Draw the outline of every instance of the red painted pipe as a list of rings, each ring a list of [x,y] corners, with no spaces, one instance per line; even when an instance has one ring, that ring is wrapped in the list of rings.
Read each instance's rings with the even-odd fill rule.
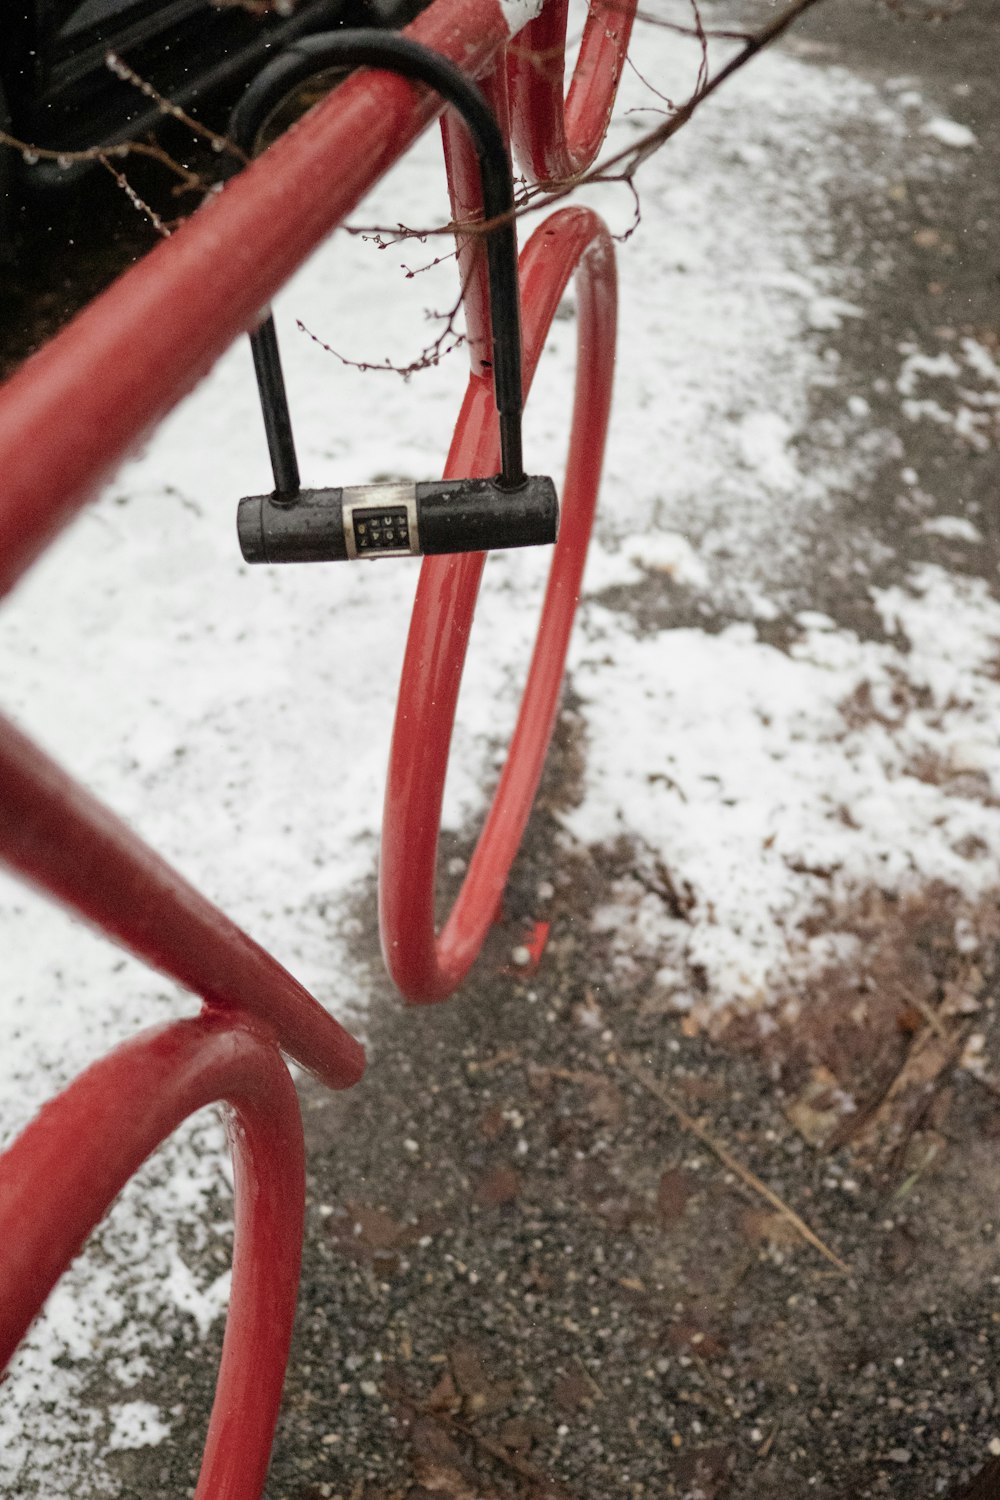
[[[578,343],[576,391],[560,526],[528,679],[504,769],[465,881],[439,939],[435,932],[435,871],[442,802],[454,716],[484,559],[483,554],[425,559],[422,567],[403,667],[391,750],[383,822],[379,893],[383,954],[391,975],[406,998],[419,1003],[445,999],[467,975],[492,921],[536,793],[553,725],[594,512],[610,408],[616,330],[616,285],[613,246],[603,222],[587,208],[568,208],[550,217],[532,236],[521,258],[523,366],[527,394],[552,320],[570,275],[576,270]],[[496,472],[499,459],[496,412],[489,378],[472,376],[453,439],[445,475],[486,475]]]
[[[523,29],[509,49],[509,71],[514,145],[522,168],[537,183],[548,184],[570,180],[587,169],[595,160],[609,125],[636,10],[636,0],[591,0],[573,76],[564,101],[568,0],[546,0],[540,15]]]
[[[364,1070],[364,1050],[282,966],[198,892],[122,822],[80,786],[7,721],[0,717],[0,860],[93,923],[133,953],[216,1006],[244,1012],[270,1027],[280,1046],[331,1088],[350,1087]]]
[[[145,1032],[88,1069],[42,1111],[0,1159],[0,1369],[5,1365],[58,1279],[138,1167],[190,1114],[221,1099],[229,1106],[229,1134],[235,1170],[235,1232],[232,1292],[216,1392],[196,1500],[256,1500],[263,1487],[279,1408],[295,1310],[301,1254],[305,1180],[302,1130],[294,1086],[274,1046],[241,1022],[206,1014]]]

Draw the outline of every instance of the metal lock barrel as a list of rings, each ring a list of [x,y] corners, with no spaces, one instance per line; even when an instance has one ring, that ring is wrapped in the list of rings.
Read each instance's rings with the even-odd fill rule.
[[[378,484],[318,489],[302,489],[273,316],[268,315],[250,337],[274,480],[273,493],[243,498],[238,507],[238,535],[244,559],[251,563],[331,561],[472,552],[550,544],[558,538],[559,505],[552,479],[524,474],[521,431],[522,392],[519,294],[511,165],[502,132],[479,89],[446,58],[401,35],[348,30],[305,38],[286,50],[255,78],[232,114],[230,135],[249,157],[261,126],[289,92],[314,74],[337,65],[384,68],[429,84],[460,111],[470,132],[480,168],[485,216],[491,227],[486,234],[495,399],[499,416],[501,471],[496,477]]]

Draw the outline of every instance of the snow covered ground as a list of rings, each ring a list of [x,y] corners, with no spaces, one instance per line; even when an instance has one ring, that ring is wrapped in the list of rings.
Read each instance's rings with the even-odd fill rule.
[[[569,671],[586,727],[583,797],[564,817],[567,848],[633,841],[637,861],[660,860],[691,907],[684,921],[627,878],[593,919],[612,933],[623,964],[654,957],[658,983],[676,1008],[767,1007],[790,984],[851,949],[837,925],[807,939],[803,919],[864,889],[905,890],[939,879],[976,902],[996,886],[1000,841],[1000,607],[982,580],[926,563],[870,598],[884,631],[865,640],[808,604],[816,537],[835,526],[844,494],[893,453],[919,529],[975,546],[976,517],[946,514],[905,459],[906,433],[882,430],[857,392],[832,408],[822,461],[803,458],[811,394],[837,390],[836,330],[864,313],[864,273],[838,271],[832,256],[838,191],[877,192],[915,157],[925,173],[957,172],[976,141],[908,82],[887,89],[787,52],[760,57],[642,172],[642,224],[620,248],[622,303],[615,413],[600,514]],[[363,1033],[367,977],[352,909],[373,878],[393,704],[417,564],[250,571],[238,557],[235,501],[269,486],[248,350],[237,346],[37,566],[0,615],[3,707],[268,948],[347,1024]],[[115,1492],[100,1453],[166,1439],[172,1411],[129,1399],[155,1345],[180,1329],[191,1342],[225,1309],[229,1231],[221,1131],[200,1117],[154,1158],[56,1294],[0,1390],[0,1491],[50,1497]],[[286,289],[277,306],[305,483],[330,484],[438,474],[464,386],[461,352],[410,381],[346,369],[295,329],[296,317],[349,358],[407,360],[429,340],[424,310],[450,306],[452,264],[407,280],[398,267],[431,259],[435,243],[384,249],[339,233]],[[0,1146],[79,1069],[142,1026],[196,1009],[192,1001],[17,884],[0,882]],[[489,562],[447,794],[450,826],[471,826],[517,705],[545,560],[516,554]],[[989,347],[967,336],[946,357],[904,344],[893,372],[903,424],[932,424],[975,447],[995,441],[1000,372]],[[570,307],[555,327],[526,420],[525,445],[533,470],[560,472],[575,333]],[[419,224],[446,210],[439,144],[431,132],[361,208],[359,222]],[[693,84],[697,56],[670,32],[640,26],[633,53],[645,79],[679,100]],[[624,145],[662,106],[635,72],[627,72],[611,145]],[[653,587],[711,628],[642,625],[627,602]],[[628,191],[608,185],[588,196],[618,231],[632,219]],[[793,623],[788,650],[769,643],[761,627],[781,617]],[[98,1356],[105,1384],[89,1389]]]

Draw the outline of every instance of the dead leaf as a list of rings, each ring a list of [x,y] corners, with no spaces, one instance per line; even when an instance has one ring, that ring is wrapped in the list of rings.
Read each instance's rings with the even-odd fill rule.
[[[385,1211],[360,1204],[349,1204],[348,1207],[360,1232],[359,1238],[372,1249],[379,1250],[393,1248],[404,1235],[404,1226]]]
[[[382,1394],[387,1401],[406,1404],[411,1407],[415,1398],[408,1374],[398,1365],[392,1362],[388,1362],[383,1365],[382,1380]]]
[[[728,1346],[723,1339],[709,1332],[695,1321],[681,1321],[669,1326],[666,1337],[668,1346],[676,1353],[693,1353],[705,1360],[720,1358],[727,1352]]]
[[[515,1453],[529,1453],[535,1439],[535,1431],[532,1422],[523,1416],[519,1416],[510,1419],[503,1423],[499,1430],[499,1438],[504,1447]]]
[[[661,1174],[657,1192],[657,1212],[660,1222],[668,1226],[676,1224],[683,1217],[690,1195],[689,1179],[681,1169],[668,1169]]]
[[[477,1185],[474,1196],[475,1202],[481,1206],[487,1207],[498,1206],[514,1202],[520,1194],[522,1176],[517,1170],[508,1166],[501,1166],[487,1173]]]
[[[794,1226],[780,1213],[754,1209],[747,1209],[740,1215],[740,1226],[745,1237],[752,1243],[766,1243],[781,1247],[792,1246],[801,1243],[800,1237]]]
[[[884,1240],[880,1254],[880,1260],[887,1273],[892,1277],[900,1276],[908,1271],[917,1254],[918,1244],[916,1236],[904,1225],[898,1225]]]
[[[813,1069],[810,1078],[796,1098],[785,1106],[785,1113],[790,1122],[809,1144],[821,1148],[827,1144],[841,1127],[846,1115],[852,1112],[852,1103],[841,1087],[838,1080],[829,1068],[819,1065]]]
[[[449,1500],[482,1500],[474,1474],[451,1435],[442,1423],[431,1418],[421,1417],[413,1425],[409,1434],[413,1455],[414,1474],[418,1482],[417,1493],[422,1489],[430,1492],[438,1500],[444,1495]]]
[[[507,1381],[495,1381],[490,1378],[477,1349],[469,1343],[460,1343],[453,1346],[448,1353],[451,1371],[455,1384],[463,1399],[463,1410],[468,1417],[477,1417],[499,1411],[510,1405],[514,1391],[514,1383]]]
[[[446,1428],[441,1422],[429,1417],[419,1417],[413,1424],[410,1431],[410,1441],[415,1454],[420,1458],[432,1460],[438,1463],[460,1467],[463,1462],[461,1452]]]
[[[580,1372],[572,1371],[560,1377],[554,1383],[552,1395],[555,1402],[564,1412],[571,1413],[593,1404],[594,1394],[590,1381]]]
[[[426,1410],[433,1412],[457,1410],[461,1403],[461,1399],[450,1371],[445,1371],[432,1389],[425,1401]]]
[[[495,1141],[510,1127],[499,1105],[483,1113],[478,1123],[479,1131],[487,1141]]]
[[[860,1155],[884,1163],[901,1154],[942,1081],[956,1064],[966,1035],[967,1026],[943,1036],[926,1029],[915,1039],[905,1061],[878,1107],[854,1136],[852,1142]]]
[[[674,1470],[675,1479],[681,1500],[721,1500],[730,1483],[735,1457],[732,1449],[721,1445],[688,1450],[676,1458]]]

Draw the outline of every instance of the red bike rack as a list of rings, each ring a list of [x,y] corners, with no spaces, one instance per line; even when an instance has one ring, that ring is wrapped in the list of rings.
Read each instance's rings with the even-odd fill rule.
[[[262,1493],[284,1377],[298,1280],[304,1205],[303,1131],[282,1051],[332,1088],[350,1087],[364,1071],[363,1050],[290,974],[13,725],[0,717],[0,861],[204,1000],[201,1016],[143,1033],[90,1068],[44,1109],[0,1158],[0,1370],[5,1365],[56,1282],[141,1162],[191,1113],[218,1100],[226,1106],[236,1186],[234,1277],[220,1372],[197,1493],[199,1500],[253,1500]],[[74,320],[0,390],[0,594],[5,593],[148,431],[191,389],[235,338],[256,325],[260,309],[440,111],[439,99],[396,75],[375,71],[355,75]],[[483,565],[483,555],[430,558],[424,564],[406,656],[388,786],[381,889],[383,940],[391,973],[411,1000],[440,999],[461,981],[479,950],[528,817],[549,740],[595,503],[609,409],[615,330],[615,280],[611,241],[594,213],[569,207],[537,228],[520,260],[526,393],[567,279],[576,274],[580,339],[561,539],[555,551],[532,664],[506,767],[462,893],[439,940],[433,929],[433,890],[441,795],[466,639]],[[437,0],[407,31],[478,80],[503,129],[509,128],[507,48],[519,31],[510,71],[511,131],[526,170],[542,180],[573,175],[596,153],[611,111],[635,2],[593,6],[565,113],[561,102],[566,0],[549,0],[544,10],[523,0]],[[460,250],[473,371],[448,461],[449,477],[478,477],[496,471],[497,413],[483,363],[491,344],[481,237],[469,235]],[[444,117],[445,156],[456,219],[481,208],[472,151],[453,118]]]
[[[561,522],[527,682],[506,763],[464,883],[439,939],[435,936],[434,899],[437,846],[450,742],[484,556],[427,559],[422,568],[403,668],[385,800],[379,886],[383,955],[394,980],[408,1000],[426,1002],[444,999],[465,979],[492,922],[533,803],[553,725],[595,507],[610,406],[616,320],[616,287],[612,244],[601,221],[588,210],[569,208],[550,217],[535,233],[522,255],[525,385],[528,390],[566,281],[577,271],[578,369]],[[473,374],[455,432],[446,474],[490,474],[497,467],[498,447],[489,378]]]
[[[190,1114],[220,1099],[226,1103],[235,1179],[235,1232],[232,1291],[218,1382],[196,1495],[197,1500],[251,1500],[262,1492],[280,1402],[296,1304],[301,1250],[305,1174],[301,1125],[295,1088],[269,1034],[258,1035],[237,1017],[205,1015],[144,1032],[86,1071],[33,1121],[3,1157],[0,1175],[0,1368],[6,1364],[57,1280],[143,1160]]]
[[[509,50],[509,79],[513,141],[523,168],[541,185],[570,181],[593,164],[606,133],[627,51],[636,7],[617,0],[595,0],[590,4],[570,87],[564,100],[568,0],[546,0],[540,14],[521,31]]]

